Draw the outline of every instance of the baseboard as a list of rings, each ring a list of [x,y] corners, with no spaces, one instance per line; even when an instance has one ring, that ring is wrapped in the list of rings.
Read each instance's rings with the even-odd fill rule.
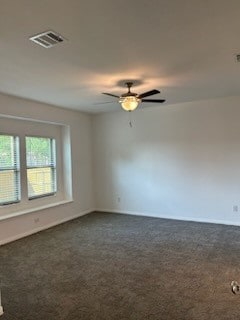
[[[160,214],[143,212],[127,211],[122,211],[113,209],[109,209],[95,208],[95,211],[101,212],[105,212],[122,214],[138,216],[152,217],[157,218],[167,219],[184,221],[188,221],[204,223],[208,223],[225,225],[240,226],[240,221],[238,222],[230,221],[226,220],[208,219],[203,218],[187,217],[182,216],[182,217],[177,216],[173,216]]]
[[[55,221],[52,223],[36,228],[30,230],[26,232],[18,234],[8,238],[1,240],[0,241],[0,246],[28,236],[33,234],[50,228],[55,226],[66,222],[80,217],[95,211],[98,212],[105,212],[122,214],[138,216],[152,217],[157,218],[177,220],[184,221],[188,221],[206,223],[210,223],[226,225],[240,226],[240,222],[235,222],[226,220],[206,219],[191,217],[183,217],[185,216],[179,217],[152,213],[129,211],[122,211],[114,209],[93,208],[81,212],[75,215],[66,217],[66,218],[59,220]]]
[[[66,218],[59,220],[55,221],[52,223],[36,228],[30,230],[26,232],[18,234],[8,238],[1,240],[0,241],[0,246],[17,240],[28,236],[33,234],[50,228],[55,226],[66,222],[80,217],[95,211],[95,209],[90,209],[81,212],[75,215],[66,217]]]

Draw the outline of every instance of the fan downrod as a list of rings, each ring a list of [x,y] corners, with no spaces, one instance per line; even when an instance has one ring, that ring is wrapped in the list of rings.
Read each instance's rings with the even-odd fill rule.
[[[125,85],[127,86],[128,90],[129,93],[132,86],[133,86],[133,82],[126,82]]]

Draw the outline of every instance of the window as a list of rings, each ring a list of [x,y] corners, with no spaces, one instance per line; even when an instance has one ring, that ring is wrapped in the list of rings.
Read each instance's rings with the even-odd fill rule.
[[[56,154],[55,140],[50,138],[36,137],[26,137],[26,156],[27,170],[28,192],[28,198],[33,199],[46,196],[56,194],[56,159],[55,152]]]
[[[59,205],[67,202],[72,201],[72,183],[70,131],[70,127],[61,124],[44,122],[35,120],[3,117],[0,114],[0,217],[0,221],[8,217],[17,216]]]
[[[20,181],[19,160],[19,138],[15,136],[9,135],[0,135],[0,205],[4,205],[19,202],[20,200]]]

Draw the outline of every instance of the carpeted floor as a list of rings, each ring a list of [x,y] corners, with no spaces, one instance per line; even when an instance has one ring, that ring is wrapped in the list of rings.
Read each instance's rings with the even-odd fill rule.
[[[233,280],[240,281],[240,227],[235,227],[160,219],[103,213],[94,213],[4,246],[0,247],[0,270],[3,304],[5,313],[0,320],[82,320],[163,320],[167,319],[192,320],[223,320],[240,319],[240,295],[232,295],[229,284]]]

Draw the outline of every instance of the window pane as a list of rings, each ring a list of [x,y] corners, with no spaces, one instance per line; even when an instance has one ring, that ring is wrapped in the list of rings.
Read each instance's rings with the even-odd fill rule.
[[[51,168],[35,168],[31,169],[27,169],[28,186],[28,194],[29,198],[34,197],[36,197],[49,194],[55,192],[55,170]]]
[[[55,141],[54,139],[38,137],[26,137],[26,154],[27,168],[28,190],[28,196],[30,199],[52,194],[56,192],[56,177],[55,154]]]
[[[5,135],[0,135],[0,205],[17,202],[20,200],[20,184],[19,177],[20,179],[18,165],[19,161],[18,146],[18,138],[13,136]]]
[[[1,169],[14,168],[16,165],[16,151],[14,139],[16,137],[5,135],[0,135],[0,167]]]
[[[26,137],[27,160],[27,167],[36,167],[41,166],[39,167],[46,166],[52,166],[53,164],[52,140],[52,139],[47,138],[31,137]]]
[[[18,184],[16,183],[17,181],[17,173],[13,170],[8,170],[6,171],[0,171],[0,202],[1,204],[8,203],[12,203],[17,201],[18,199],[18,187],[17,189]]]

